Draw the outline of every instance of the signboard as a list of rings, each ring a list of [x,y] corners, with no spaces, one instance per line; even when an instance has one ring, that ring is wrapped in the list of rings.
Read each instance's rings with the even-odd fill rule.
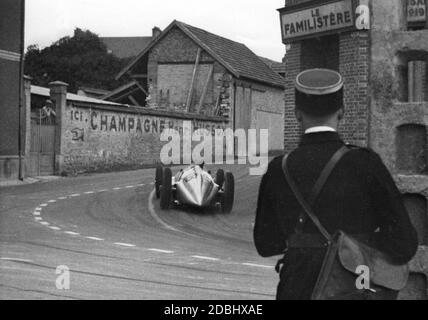
[[[408,23],[414,23],[425,22],[427,18],[427,1],[425,0],[407,0],[407,19]]]
[[[285,40],[317,33],[352,27],[354,23],[352,0],[343,0],[345,1],[336,2],[309,9],[305,9],[301,11],[286,13],[281,15],[281,20],[283,39]]]
[[[362,30],[370,28],[370,14],[368,0],[361,0],[357,1],[349,0],[344,0],[340,1],[334,1],[321,5],[303,8],[299,7],[299,9],[288,7],[279,10],[280,14],[283,42],[286,43],[293,39],[308,37],[312,35],[318,35],[324,33],[329,33],[351,29],[355,29]]]

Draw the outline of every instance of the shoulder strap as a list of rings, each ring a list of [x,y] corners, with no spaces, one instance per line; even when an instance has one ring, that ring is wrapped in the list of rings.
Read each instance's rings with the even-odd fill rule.
[[[336,152],[327,164],[323,170],[319,178],[315,184],[313,191],[310,197],[311,202],[305,200],[302,194],[298,188],[294,180],[291,176],[288,169],[287,164],[288,155],[284,157],[282,165],[285,177],[289,185],[300,205],[301,205],[305,212],[315,225],[324,237],[329,241],[331,240],[331,236],[327,230],[323,226],[313,211],[311,206],[316,199],[331,174],[333,170],[337,164],[341,159],[349,150],[345,145]]]
[[[335,153],[324,168],[314,186],[310,195],[308,199],[308,202],[312,207],[321,192],[323,187],[337,164],[348,151],[350,151],[348,147],[347,146],[343,146]]]

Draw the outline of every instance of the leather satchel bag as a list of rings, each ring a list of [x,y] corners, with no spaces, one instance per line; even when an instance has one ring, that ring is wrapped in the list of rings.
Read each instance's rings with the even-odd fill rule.
[[[398,291],[405,287],[408,279],[409,272],[408,265],[398,265],[391,263],[384,253],[362,242],[355,237],[339,230],[332,235],[325,229],[313,211],[309,203],[313,204],[334,168],[343,156],[350,150],[345,146],[337,151],[322,172],[316,183],[309,202],[304,198],[290,174],[287,167],[287,156],[284,157],[283,170],[287,181],[307,217],[313,222],[325,240],[327,250],[311,299],[316,300],[356,300],[365,299],[368,294],[380,293],[386,289]],[[357,283],[358,278],[361,274],[361,268],[369,271],[370,287],[358,288]]]

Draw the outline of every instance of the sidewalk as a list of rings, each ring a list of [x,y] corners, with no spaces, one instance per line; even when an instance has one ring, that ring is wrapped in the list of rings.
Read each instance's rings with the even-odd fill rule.
[[[0,188],[3,187],[18,186],[22,185],[33,184],[39,182],[46,182],[61,179],[61,177],[59,176],[39,176],[37,177],[30,177],[26,178],[22,181],[20,180],[6,180],[0,181]]]

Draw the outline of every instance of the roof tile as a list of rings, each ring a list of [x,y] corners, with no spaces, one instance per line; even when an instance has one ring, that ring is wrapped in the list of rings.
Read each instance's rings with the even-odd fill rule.
[[[108,50],[111,50],[112,54],[113,54],[119,58],[129,58],[137,56],[139,52],[140,52],[149,44],[153,37],[101,37],[102,42],[105,44]]]
[[[258,81],[283,87],[284,85],[284,79],[274,71],[253,52],[245,45],[211,33],[199,28],[191,26],[181,22],[176,22],[185,28],[196,38],[202,43],[213,51],[237,73],[242,77]]]

